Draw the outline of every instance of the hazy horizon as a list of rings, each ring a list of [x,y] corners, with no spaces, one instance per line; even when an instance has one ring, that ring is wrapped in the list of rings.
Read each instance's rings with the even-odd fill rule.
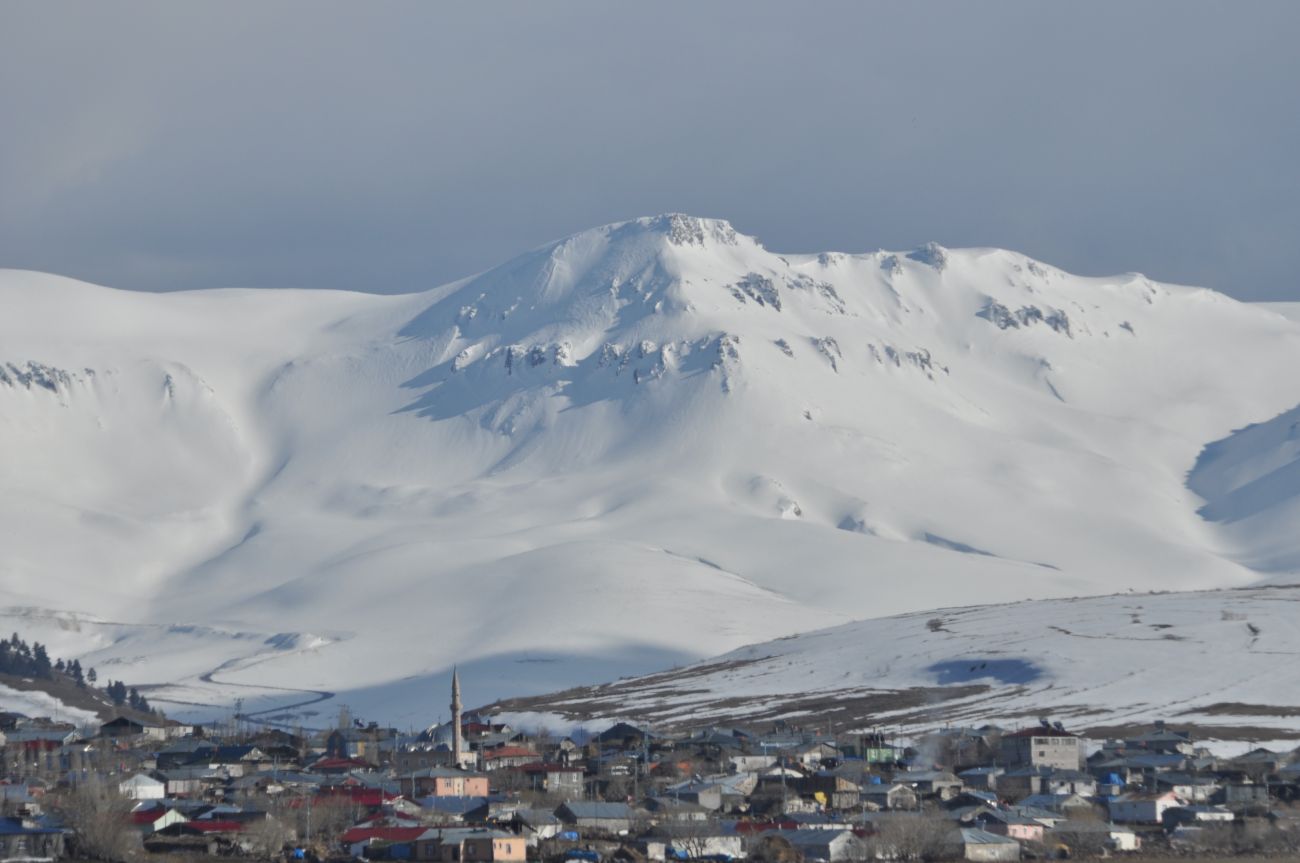
[[[1035,4],[675,3],[638,6],[577,2],[508,5],[389,3],[379,6],[283,2],[241,8],[238,17],[218,3],[6,4],[0,8],[0,189],[0,266],[43,270],[119,287],[149,290],[231,286],[344,288],[385,293],[420,290],[480,271],[540,244],[600,224],[671,211],[723,218],[775,250],[789,253],[911,248],[923,244],[1008,247],[1084,275],[1142,271],[1154,279],[1213,287],[1245,299],[1300,299],[1300,170],[1300,114],[1285,108],[1300,89],[1300,61],[1290,42],[1300,8],[1286,3]]]

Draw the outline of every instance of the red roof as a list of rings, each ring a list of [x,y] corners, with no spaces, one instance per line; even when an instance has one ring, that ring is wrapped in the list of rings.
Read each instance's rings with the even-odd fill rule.
[[[422,826],[414,827],[355,827],[348,830],[342,835],[341,840],[344,844],[352,844],[369,841],[380,841],[390,843],[398,843],[413,842],[428,829]]]
[[[484,760],[489,760],[501,758],[513,758],[524,757],[541,758],[538,753],[525,747],[519,746],[505,746],[490,750],[484,753]]]
[[[153,823],[164,815],[168,810],[164,807],[152,807],[148,809],[131,812],[130,819],[133,824],[140,825],[145,825]]]

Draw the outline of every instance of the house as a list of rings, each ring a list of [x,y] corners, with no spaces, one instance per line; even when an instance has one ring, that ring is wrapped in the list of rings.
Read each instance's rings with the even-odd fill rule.
[[[1160,791],[1170,791],[1191,803],[1209,803],[1220,787],[1219,783],[1211,777],[1204,776],[1177,771],[1155,775],[1155,790]]]
[[[1021,846],[1015,839],[976,828],[958,828],[949,838],[945,844],[963,859],[983,863],[1002,863],[1002,861],[1019,861]]]
[[[1013,812],[998,810],[987,810],[976,816],[979,827],[988,832],[1020,841],[1042,842],[1046,827],[1039,821]]]
[[[992,807],[996,808],[998,804],[998,796],[992,792],[975,790],[968,788],[943,803],[943,807],[949,811],[965,808]]]
[[[695,822],[700,823],[708,821],[710,811],[702,806],[672,797],[654,796],[645,799],[644,804],[646,809],[654,819],[662,823],[683,822]]]
[[[1118,823],[1161,824],[1163,813],[1168,809],[1184,805],[1184,801],[1172,792],[1153,794],[1126,794],[1110,800],[1108,805],[1111,820]]]
[[[511,823],[514,832],[525,838],[526,844],[530,847],[536,847],[539,841],[557,836],[563,831],[563,823],[553,812],[539,809],[520,809],[514,813]]]
[[[997,777],[997,792],[1006,799],[1018,799],[1043,792],[1045,776],[1050,772],[1049,768],[1024,765],[1006,770]]]
[[[174,824],[183,823],[189,819],[174,807],[154,804],[142,804],[130,813],[130,819],[132,826],[141,831],[146,836],[162,830]]]
[[[569,801],[560,805],[555,811],[556,816],[567,825],[584,830],[597,830],[612,834],[626,834],[630,829],[633,812],[626,804],[620,803],[580,801]]]
[[[876,732],[860,735],[856,743],[848,746],[849,751],[868,765],[895,764],[902,752],[892,744],[888,742],[884,734]]]
[[[486,797],[489,793],[489,781],[486,775],[450,767],[439,766],[417,771],[409,775],[400,777],[399,784],[403,794],[416,797]]]
[[[419,799],[420,808],[433,815],[439,823],[448,824],[470,821],[480,812],[487,814],[490,810],[491,806],[488,798],[482,797],[431,796]]]
[[[825,861],[825,863],[835,863],[839,861],[864,859],[866,855],[866,847],[862,840],[850,830],[795,829],[774,831],[770,834],[783,838],[808,861]]]
[[[462,838],[460,855],[453,854],[448,863],[453,863],[458,860],[464,863],[475,863],[475,861],[507,863],[523,863],[526,859],[526,841],[523,837],[501,831],[482,831]]]
[[[1066,770],[1043,767],[1022,766],[1008,770],[997,778],[997,791],[1001,796],[1013,799],[1035,794],[1061,795],[1076,794],[1082,796],[1096,795],[1097,781],[1091,774],[1076,770]]]
[[[1004,735],[1000,743],[1000,763],[1009,767],[1027,766],[1032,767],[1047,767],[1064,770],[1080,770],[1084,764],[1085,740],[1060,728],[1044,724],[1039,727],[1025,729]]]
[[[1217,789],[1206,802],[1227,807],[1234,810],[1267,808],[1270,803],[1269,789],[1267,785],[1248,783],[1228,783]]]
[[[1047,840],[1064,845],[1072,851],[1081,854],[1104,849],[1122,852],[1132,852],[1140,850],[1140,839],[1132,829],[1119,825],[1093,821],[1062,821],[1052,829]]]
[[[1168,831],[1181,826],[1202,826],[1212,823],[1226,823],[1235,820],[1234,812],[1220,806],[1191,805],[1170,807],[1164,810],[1161,816],[1161,822]]]
[[[1041,823],[1048,829],[1052,829],[1057,825],[1069,819],[1063,813],[1024,804],[1017,804],[1009,807],[1008,811]]]
[[[193,796],[202,794],[207,788],[227,782],[227,776],[221,771],[206,767],[188,767],[163,770],[158,772],[165,784],[165,797]]]
[[[992,791],[998,790],[997,779],[1005,772],[1004,768],[997,766],[982,766],[961,771],[957,774],[967,788]]]
[[[64,856],[64,830],[42,825],[38,822],[16,817],[0,817],[0,860],[30,860],[37,859],[53,860]]]
[[[954,774],[946,771],[909,771],[896,774],[894,781],[911,785],[920,795],[937,797],[941,800],[947,800],[959,793],[964,787],[961,779]]]
[[[651,860],[679,859],[684,858],[694,859],[705,858],[737,859],[744,856],[743,837],[735,833],[698,825],[660,825],[645,836],[644,845],[647,857]]]
[[[863,786],[860,791],[860,798],[865,802],[878,809],[885,810],[915,810],[918,806],[919,797],[913,789],[906,785],[899,783],[889,785],[877,784],[871,784]]]
[[[439,861],[443,863],[523,863],[526,859],[526,841],[524,837],[502,831],[477,828],[463,828],[441,829],[427,829],[414,841],[414,858],[423,861]]]
[[[538,752],[523,746],[514,746],[506,745],[482,752],[481,760],[482,770],[487,771],[511,767],[518,767],[539,762],[541,758]]]
[[[523,766],[517,769],[527,778],[527,784],[530,790],[567,798],[580,797],[583,792],[584,770],[579,767],[573,767],[552,763],[536,763]]]
[[[839,757],[840,753],[836,747],[828,743],[817,741],[801,744],[787,751],[787,755],[791,756],[796,761],[806,767],[820,764],[825,761]]]
[[[1166,727],[1164,721],[1156,721],[1153,730],[1124,741],[1124,747],[1132,749],[1144,749],[1156,753],[1192,755],[1195,749],[1190,733],[1183,731],[1175,731]]]
[[[616,748],[624,750],[638,750],[644,747],[653,737],[649,732],[625,722],[619,722],[597,735],[596,740],[599,748]]]
[[[136,800],[151,800],[162,799],[165,795],[166,787],[165,783],[147,774],[140,773],[121,781],[118,785],[119,792],[125,797]]]
[[[387,849],[389,857],[407,858],[414,857],[414,847],[416,840],[426,832],[428,828],[417,826],[358,826],[345,831],[338,840],[354,858],[372,858],[380,856],[377,852],[380,848]],[[392,846],[402,846],[401,850]]]
[[[670,794],[673,798],[698,805],[708,810],[719,811],[722,807],[725,788],[721,785],[707,780],[692,780],[669,786],[665,789],[665,794]]]
[[[124,716],[119,716],[101,724],[99,730],[99,737],[132,737],[142,735],[145,730],[145,724]]]
[[[1270,774],[1275,772],[1287,763],[1288,757],[1285,753],[1279,753],[1263,748],[1258,748],[1230,760],[1230,766],[1256,782],[1261,782]]]
[[[833,809],[846,809],[855,807],[859,802],[861,789],[857,783],[847,778],[828,771],[822,771],[816,774],[797,780],[794,784],[800,794],[811,796]]]
[[[775,765],[777,760],[775,756],[764,754],[739,754],[728,756],[727,761],[735,772],[741,773],[761,770]]]
[[[1017,802],[1016,809],[1031,808],[1063,816],[1072,810],[1076,812],[1093,808],[1091,803],[1088,799],[1076,794],[1037,794],[1023,798]]]

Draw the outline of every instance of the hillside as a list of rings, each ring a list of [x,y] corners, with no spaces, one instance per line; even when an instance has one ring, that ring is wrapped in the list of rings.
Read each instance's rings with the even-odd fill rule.
[[[653,671],[778,636],[929,607],[1108,592],[1229,587],[1289,578],[1296,559],[1214,516],[1252,468],[1203,447],[1300,405],[1300,382],[1286,373],[1300,357],[1300,323],[1210,291],[1158,284],[1138,275],[1082,279],[1007,250],[922,248],[909,253],[777,255],[723,222],[671,214],[588,230],[460,282],[398,297],[343,292],[233,290],[152,294],[109,289],[39,274],[0,270],[0,445],[16,456],[0,461],[0,523],[6,524],[3,625],[133,684],[158,684],[149,699],[173,715],[197,715],[242,696],[250,709],[333,710],[331,696],[392,722],[420,724],[444,710],[446,676],[459,661],[470,702]],[[1283,512],[1291,498],[1282,492],[1254,496],[1257,520]]]
[[[1046,716],[1097,737],[1162,719],[1198,729],[1198,735],[1218,739],[1299,739],[1300,701],[1294,695],[1300,685],[1300,634],[1294,625],[1300,586],[1175,593],[1138,593],[943,609],[861,622],[750,646],[685,668],[537,697],[507,700],[490,708],[502,713],[526,713],[549,723],[596,725],[619,717],[660,727],[742,724],[763,725],[778,720],[841,732],[874,728],[914,731],[950,724],[1027,726]]]

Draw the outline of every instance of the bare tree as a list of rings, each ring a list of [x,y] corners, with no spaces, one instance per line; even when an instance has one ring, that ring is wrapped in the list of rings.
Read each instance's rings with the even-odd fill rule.
[[[942,817],[927,813],[894,813],[882,816],[875,821],[876,832],[867,840],[868,856],[879,859],[930,861],[946,858],[951,850],[949,838],[954,833],[954,826],[952,822]]]
[[[768,835],[756,837],[748,851],[748,859],[754,863],[803,863],[803,857],[786,838],[778,835]]]
[[[1263,821],[1244,821],[1238,822],[1209,824],[1204,826],[1194,840],[1196,846],[1201,850],[1224,855],[1243,855],[1293,853],[1300,848],[1300,838],[1290,831],[1285,831]]]
[[[318,797],[299,809],[299,822],[296,826],[298,835],[303,836],[305,841],[316,843],[328,843],[340,835],[358,820],[356,808],[350,800],[342,798]]]
[[[250,826],[244,833],[251,854],[261,859],[272,860],[281,858],[286,845],[294,841],[295,837],[294,831],[284,822],[268,814],[266,818]]]
[[[88,781],[79,784],[60,798],[55,804],[74,833],[73,843],[79,855],[87,858],[117,863],[131,859],[143,848],[138,834],[129,822],[134,803],[121,794],[115,786],[101,781]]]

